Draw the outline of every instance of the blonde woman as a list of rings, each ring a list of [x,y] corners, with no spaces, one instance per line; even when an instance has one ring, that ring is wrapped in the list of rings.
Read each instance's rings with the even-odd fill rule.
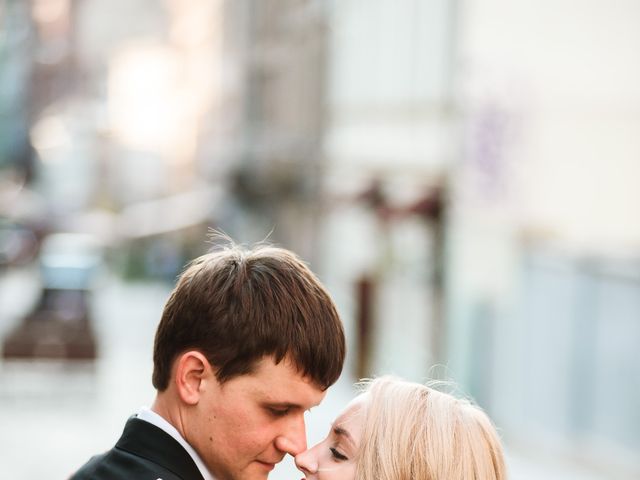
[[[365,391],[350,403],[335,421],[326,439],[310,449],[296,456],[296,465],[304,473],[307,480],[502,480],[506,478],[502,447],[497,432],[486,414],[477,406],[426,386],[389,377],[382,377],[369,382]]]

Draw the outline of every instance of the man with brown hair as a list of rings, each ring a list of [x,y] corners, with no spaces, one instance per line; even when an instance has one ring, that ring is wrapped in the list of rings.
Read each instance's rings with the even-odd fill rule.
[[[73,476],[74,480],[156,479],[167,480],[262,480],[287,453],[294,456],[307,448],[303,413],[320,403],[326,391],[340,376],[345,356],[345,342],[343,328],[332,299],[317,278],[299,258],[287,250],[265,246],[249,250],[233,245],[197,258],[181,276],[166,305],[155,336],[153,384],[158,391],[152,408],[142,410],[128,421],[117,445],[105,454],[94,457]]]

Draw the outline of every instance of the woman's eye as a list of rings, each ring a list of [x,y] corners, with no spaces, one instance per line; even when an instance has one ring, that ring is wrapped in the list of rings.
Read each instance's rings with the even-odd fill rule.
[[[348,457],[347,457],[341,453],[335,448],[331,447],[330,450],[333,458],[339,461],[347,461],[348,459]]]

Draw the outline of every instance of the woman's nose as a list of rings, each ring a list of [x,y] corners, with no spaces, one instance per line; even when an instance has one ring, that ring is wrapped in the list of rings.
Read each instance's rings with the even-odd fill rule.
[[[295,456],[295,464],[299,470],[306,474],[313,474],[317,472],[318,466],[317,458],[315,458],[314,449],[309,449]]]

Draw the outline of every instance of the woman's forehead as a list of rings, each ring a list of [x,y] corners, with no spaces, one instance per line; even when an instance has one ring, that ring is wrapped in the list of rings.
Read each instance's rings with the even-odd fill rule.
[[[347,405],[336,419],[333,426],[350,429],[349,427],[357,423],[358,428],[362,422],[363,413],[365,409],[368,399],[368,395],[365,393],[356,397]]]

